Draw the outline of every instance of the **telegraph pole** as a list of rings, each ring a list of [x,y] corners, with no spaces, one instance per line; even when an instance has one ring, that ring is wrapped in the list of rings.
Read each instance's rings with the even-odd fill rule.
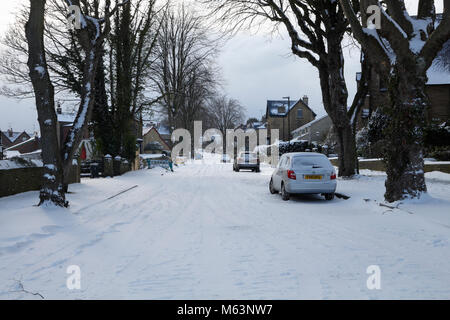
[[[0,160],[3,160],[3,147],[2,140],[1,129],[0,131]]]
[[[283,97],[283,99],[287,99],[288,101],[287,113],[288,129],[288,140],[290,141],[291,137],[290,139],[290,96],[286,96],[288,97]],[[283,135],[284,137],[284,132]]]

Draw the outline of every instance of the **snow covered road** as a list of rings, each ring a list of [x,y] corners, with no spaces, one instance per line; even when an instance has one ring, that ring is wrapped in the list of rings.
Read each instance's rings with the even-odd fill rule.
[[[19,280],[26,291],[40,294],[47,299],[264,299],[371,299],[450,298],[450,186],[448,177],[440,175],[428,181],[430,195],[420,201],[406,202],[393,210],[379,205],[383,197],[384,175],[363,176],[351,181],[338,180],[338,191],[351,196],[349,200],[338,199],[328,202],[317,196],[296,197],[284,203],[278,195],[270,195],[267,187],[272,169],[264,167],[262,173],[233,172],[230,164],[202,164],[198,161],[168,173],[158,169],[134,172],[112,179],[83,180],[83,184],[71,186],[72,194],[68,195],[71,205],[69,210],[32,207],[37,202],[37,192],[32,192],[0,199],[0,299],[40,298],[20,290]],[[81,268],[81,290],[68,290],[66,268],[75,264]],[[370,265],[378,265],[381,271],[381,290],[368,290],[366,283],[369,274],[365,272]],[[138,185],[113,199],[105,199]]]

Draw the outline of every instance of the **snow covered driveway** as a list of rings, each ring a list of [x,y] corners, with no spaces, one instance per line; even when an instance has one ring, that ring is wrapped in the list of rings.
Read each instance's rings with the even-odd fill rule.
[[[279,299],[328,298],[365,299],[450,298],[450,179],[444,174],[432,174],[427,177],[430,194],[426,199],[401,204],[397,210],[379,206],[383,196],[384,175],[363,176],[351,181],[338,180],[338,192],[350,195],[352,199],[327,202],[316,196],[297,197],[284,203],[278,195],[270,195],[268,188],[271,170],[265,166],[262,173],[233,172],[230,164],[201,164],[197,162],[168,173],[158,169],[133,172],[114,179],[83,180],[83,184],[71,186],[70,210],[32,207],[37,201],[37,192],[32,192],[0,199],[0,299],[40,298],[20,290],[38,293],[47,299],[127,299]],[[66,285],[67,269],[72,264],[81,268],[81,290],[69,290]],[[381,290],[369,290],[365,284],[369,276],[366,272],[369,265],[378,265],[381,271]],[[107,199],[126,189],[130,190],[113,198]]]

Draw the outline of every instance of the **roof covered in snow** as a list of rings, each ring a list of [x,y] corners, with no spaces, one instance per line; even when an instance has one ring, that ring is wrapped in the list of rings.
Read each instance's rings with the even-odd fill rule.
[[[284,117],[299,103],[300,103],[307,108],[312,112],[315,117],[316,113],[309,107],[309,105],[302,100],[298,100],[290,101],[290,104],[289,109],[287,108],[288,104],[288,100],[267,100],[266,115],[268,117]]]
[[[148,133],[154,128],[160,135],[170,135],[170,130],[168,127],[161,124],[157,125],[153,125],[143,128],[143,136],[144,136]]]
[[[159,133],[162,135],[170,135],[170,131],[169,127],[165,126],[161,124],[157,127]]]
[[[19,157],[21,155],[19,151],[13,150],[5,150],[4,153],[5,158],[8,159],[14,157]]]
[[[435,85],[450,84],[450,72],[446,72],[437,68],[433,68],[435,67],[433,66],[427,71],[428,80],[427,84],[430,85]]]
[[[435,85],[450,84],[450,40],[445,43],[443,48],[434,61],[432,65],[427,72],[428,80],[427,85]]]
[[[245,126],[245,129],[252,129],[257,130],[262,129],[266,129],[266,123],[258,122],[253,122]]]
[[[75,113],[60,113],[62,114],[57,114],[57,116],[58,122],[71,123],[73,123],[75,121],[76,115]]]
[[[287,114],[287,109],[288,101],[286,100],[268,100],[267,103],[267,107],[268,115],[273,116],[286,116]],[[289,110],[290,110],[295,106],[298,101],[290,101],[290,103]]]
[[[37,135],[33,135],[32,137],[26,140],[12,146],[4,150],[9,151],[12,149],[14,149],[18,147],[29,143],[35,141],[36,138],[37,140]]]
[[[43,165],[42,161],[38,160],[13,159],[14,160],[0,160],[0,170],[8,170],[21,168],[32,167],[39,167],[43,166]]]
[[[16,132],[11,130],[6,130],[8,131],[2,131],[2,132],[4,136],[2,137],[6,138],[12,143],[16,142],[17,139],[24,133],[29,136],[27,138],[27,139],[33,135],[24,131],[20,132]]]
[[[304,129],[312,126],[313,125],[326,119],[330,117],[328,115],[324,115],[320,117],[292,131],[292,133],[296,133]]]

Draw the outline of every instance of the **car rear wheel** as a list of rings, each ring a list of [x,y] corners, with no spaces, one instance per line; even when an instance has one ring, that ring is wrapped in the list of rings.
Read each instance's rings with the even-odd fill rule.
[[[284,184],[284,182],[281,187],[281,194],[282,200],[287,201],[290,199],[290,195],[289,194],[286,190]]]
[[[273,185],[273,181],[272,179],[270,180],[269,189],[271,194],[276,194],[277,192],[274,187]]]
[[[334,193],[327,193],[329,194],[325,194],[325,199],[328,201],[330,201],[334,199],[335,195]]]

